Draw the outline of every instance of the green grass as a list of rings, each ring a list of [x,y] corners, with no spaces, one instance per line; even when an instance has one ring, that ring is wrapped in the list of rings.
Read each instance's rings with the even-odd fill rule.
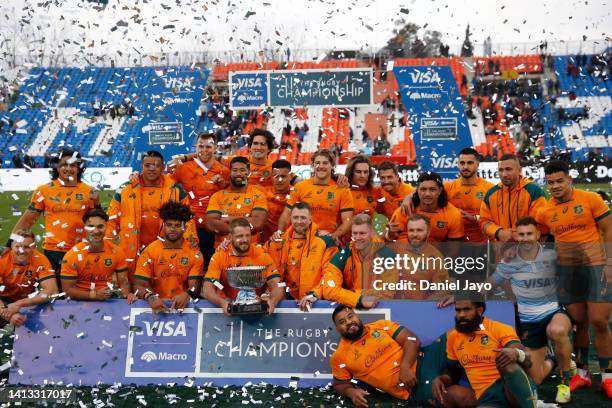
[[[166,407],[175,400],[178,406],[242,407],[248,404],[266,407],[278,406],[301,407],[327,407],[350,406],[350,404],[337,397],[329,387],[298,389],[297,390],[285,387],[273,387],[269,385],[253,385],[249,387],[225,387],[221,388],[201,387],[190,387],[182,385],[142,386],[138,387],[126,385],[118,387],[103,385],[99,387],[79,387],[77,391],[77,400],[88,406],[94,406],[94,401],[100,401],[118,406],[143,406],[137,397],[143,395],[148,407]],[[14,225],[27,206],[31,192],[5,192],[0,195],[0,243],[7,240]],[[581,390],[573,394],[573,402],[563,407],[580,407],[595,408],[606,406],[609,402],[598,389],[600,379],[599,375],[595,375],[593,388],[589,390]],[[548,378],[539,389],[540,394],[539,398],[549,402],[554,400],[558,378]],[[576,187],[594,191],[601,190],[610,192],[610,185],[605,183],[595,183]],[[102,191],[101,196],[102,206],[107,207],[114,191]],[[0,341],[0,348],[11,348],[12,339],[6,334]],[[38,237],[43,237],[42,216],[33,228]],[[0,389],[6,387],[8,371],[0,373]],[[377,225],[379,229],[385,217],[377,217]],[[393,406],[388,403],[380,403],[372,406]],[[593,360],[592,371],[597,372],[596,364]],[[591,356],[595,356],[595,351],[591,350]],[[77,402],[69,406],[80,406]],[[51,404],[47,406],[67,406]]]

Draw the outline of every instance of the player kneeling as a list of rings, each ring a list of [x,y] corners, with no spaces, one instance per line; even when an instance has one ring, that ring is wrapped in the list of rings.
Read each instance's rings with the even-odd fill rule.
[[[447,402],[449,387],[458,383],[461,376],[461,368],[463,367],[474,390],[478,407],[535,407],[537,402],[537,389],[535,384],[525,371],[532,364],[530,355],[521,344],[515,330],[510,326],[485,318],[483,314],[486,308],[485,302],[466,300],[459,300],[455,302],[456,322],[455,329],[449,333],[447,343],[447,372],[433,380],[433,395],[444,407],[449,406]]]
[[[368,407],[368,395],[376,392],[373,388],[381,390],[393,397],[402,400],[410,399],[420,405],[436,405],[431,396],[431,381],[427,380],[440,373],[428,373],[428,368],[435,367],[439,356],[434,353],[424,353],[419,357],[420,340],[410,330],[392,321],[382,320],[364,325],[352,308],[341,304],[333,311],[332,318],[341,339],[336,350],[331,356],[330,363],[334,379],[333,386],[337,393],[348,398],[358,407]],[[456,403],[448,406],[464,407],[476,404],[472,392],[467,388],[457,385],[448,388],[445,396],[448,403]]]

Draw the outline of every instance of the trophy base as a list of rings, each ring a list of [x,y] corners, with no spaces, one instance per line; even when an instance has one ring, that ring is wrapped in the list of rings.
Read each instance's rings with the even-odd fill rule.
[[[268,308],[268,304],[265,302],[257,302],[259,303],[243,304],[230,303],[228,306],[228,310],[231,315],[250,315],[267,314]]]

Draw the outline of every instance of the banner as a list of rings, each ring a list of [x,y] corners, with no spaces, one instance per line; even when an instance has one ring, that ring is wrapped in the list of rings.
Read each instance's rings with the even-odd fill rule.
[[[355,69],[339,68],[337,69],[323,69],[268,71],[236,72],[230,73],[230,106],[232,110],[261,108],[268,106],[289,108],[300,107],[348,107],[369,106],[373,104],[373,89],[372,68]]]
[[[10,384],[41,384],[50,382],[79,385],[111,384],[119,382],[124,384],[211,383],[218,386],[260,381],[287,386],[292,377],[299,377],[298,386],[303,387],[327,384],[332,379],[329,358],[336,348],[339,338],[331,318],[335,304],[320,300],[309,313],[301,312],[292,301],[282,301],[272,316],[254,317],[226,317],[220,309],[203,300],[193,303],[182,313],[153,314],[145,301],[139,301],[130,306],[123,300],[112,300],[105,302],[58,301],[53,304],[28,311],[26,324],[16,330],[14,346],[14,365],[10,371],[9,380]],[[385,319],[398,322],[416,332],[424,347],[454,325],[454,308],[436,309],[436,302],[389,301],[380,303],[376,310],[358,311],[364,323]],[[489,301],[486,316],[514,326],[514,308],[510,301]]]
[[[471,135],[456,81],[453,76],[449,66],[411,66],[409,67],[394,67],[393,72],[398,84],[401,98],[407,112],[417,154],[417,161],[423,170],[439,172],[444,178],[454,177],[457,168],[451,164],[462,148],[472,145]]]
[[[140,121],[135,125],[136,138],[134,151],[137,152],[131,163],[134,169],[139,170],[142,154],[148,150],[160,150],[167,160],[172,156],[191,152],[194,144],[195,131],[198,118],[198,111],[209,71],[201,67],[194,67],[182,66],[176,67],[154,68],[154,75],[150,75],[146,88],[148,100],[138,102],[139,109],[142,113]]]

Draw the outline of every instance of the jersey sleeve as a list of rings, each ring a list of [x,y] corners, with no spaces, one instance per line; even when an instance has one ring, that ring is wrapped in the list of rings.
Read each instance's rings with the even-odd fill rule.
[[[37,266],[36,270],[38,277],[38,281],[41,282],[51,278],[55,278],[55,274],[49,261],[45,255],[41,254],[37,258]]]
[[[459,359],[458,358],[455,352],[454,345],[456,338],[455,334],[456,333],[452,332],[447,335],[446,349],[447,359],[456,361]]]
[[[465,238],[464,225],[463,218],[460,211],[456,208],[452,211],[449,223],[449,229],[447,234],[447,238],[451,240],[459,240]]]
[[[223,263],[224,253],[221,251],[214,253],[210,260],[209,266],[204,278],[204,281],[208,281],[214,283],[220,280],[223,268]]]
[[[348,188],[340,188],[339,191],[340,198],[339,203],[340,212],[354,211],[354,201],[351,192],[352,191]]]
[[[491,276],[492,280],[498,285],[499,285],[504,281],[510,279],[510,274],[511,270],[510,266],[506,263],[502,261],[497,266],[495,271]]]
[[[387,320],[381,320],[374,323],[373,322],[373,326],[381,330],[385,331],[395,340],[404,328],[405,327],[393,321]]]
[[[194,260],[193,264],[189,271],[188,279],[193,279],[201,281],[203,278],[203,257],[202,253],[198,250],[199,251],[195,251]]]
[[[332,354],[330,359],[330,363],[332,374],[334,379],[340,381],[348,381],[352,379],[352,375],[346,366],[346,356],[337,351]]]
[[[266,196],[262,192],[256,191],[254,195],[253,211],[268,211],[267,202]]]
[[[292,209],[296,202],[300,201],[301,195],[300,191],[301,189],[301,183],[298,183],[297,185],[292,188],[288,198],[286,202],[286,207],[290,209]]]
[[[266,269],[264,272],[264,275],[266,279],[266,281],[268,281],[275,278],[281,278],[281,276],[276,267],[276,265],[272,258],[269,254],[265,253],[264,252],[263,258]]]
[[[218,214],[222,215],[223,214],[223,210],[221,206],[221,198],[223,193],[221,191],[214,193],[210,198],[207,209],[207,214]]]
[[[28,208],[29,209],[33,211],[42,212],[44,212],[45,208],[45,197],[41,186],[36,189],[32,194]]]
[[[346,249],[344,249],[334,255],[329,263],[324,267],[323,274],[323,278],[321,284],[321,292],[324,299],[332,301],[352,307],[356,307],[359,305],[361,297],[361,291],[354,291],[343,288],[343,275],[345,266],[350,254],[348,254]]]
[[[114,255],[115,267],[115,273],[122,273],[127,272],[128,268],[127,262],[126,259],[127,257],[125,253],[122,248],[116,246]]]
[[[399,235],[403,234],[407,232],[407,218],[401,211],[401,207],[397,207],[394,211],[389,222],[390,223],[394,223],[398,224],[399,228],[399,232],[398,233]]]
[[[78,276],[78,259],[79,253],[75,251],[76,247],[67,252],[62,261],[60,279],[65,280],[77,280]]]
[[[134,274],[134,278],[143,279],[141,280],[149,281],[152,276],[152,270],[154,262],[150,255],[149,249],[147,246],[138,258]]]
[[[507,347],[512,344],[516,343],[520,343],[520,339],[518,337],[514,328],[508,325],[497,322],[495,329],[496,334],[502,347]]]
[[[590,202],[590,206],[592,215],[596,222],[600,221],[606,217],[611,214],[609,207],[605,203],[601,196],[597,193],[593,193]]]

